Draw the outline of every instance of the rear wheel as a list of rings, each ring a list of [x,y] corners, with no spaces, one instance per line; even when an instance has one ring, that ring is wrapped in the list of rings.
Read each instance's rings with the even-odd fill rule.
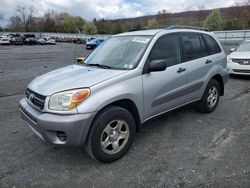
[[[206,88],[202,98],[198,103],[197,107],[200,112],[207,113],[213,112],[216,108],[218,104],[220,96],[220,88],[219,84],[217,80],[211,79],[213,80],[210,80]]]
[[[112,162],[119,159],[124,156],[130,147],[132,143],[136,130],[136,126],[133,117],[130,112],[123,108],[114,106],[111,106],[106,109],[100,113],[94,121],[88,137],[88,140],[86,144],[86,149],[90,156],[95,159],[101,161],[105,163]]]

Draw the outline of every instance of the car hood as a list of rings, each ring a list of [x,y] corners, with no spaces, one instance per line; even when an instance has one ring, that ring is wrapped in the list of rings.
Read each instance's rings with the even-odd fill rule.
[[[90,67],[79,65],[71,65],[56,70],[43,75],[36,78],[28,85],[28,88],[39,94],[47,96],[53,94],[57,92],[73,89],[79,88],[90,87],[109,79],[115,77],[124,73],[128,71],[124,70],[117,70],[103,69],[94,67]]]
[[[230,58],[233,59],[250,59],[250,51],[245,51],[243,52],[234,52],[229,55]]]

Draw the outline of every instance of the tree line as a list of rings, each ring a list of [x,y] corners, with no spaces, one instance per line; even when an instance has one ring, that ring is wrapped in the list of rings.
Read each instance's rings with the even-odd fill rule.
[[[165,10],[159,11],[158,14],[150,16],[146,16],[135,18],[124,19],[107,21],[103,20],[97,22],[98,28],[98,31],[100,31],[104,34],[109,32],[113,33],[122,32],[130,30],[143,29],[165,28],[171,25],[188,25],[192,26],[205,27],[212,31],[225,30],[241,30],[250,29],[250,0],[249,0],[247,5],[241,6],[237,6],[212,10],[208,10],[190,11],[179,13],[169,13]],[[100,26],[101,30],[99,30]]]
[[[6,29],[4,30],[16,32],[14,31],[21,32],[55,32],[72,33],[76,33],[95,34],[98,32],[96,26],[93,22],[87,22],[83,17],[79,16],[73,16],[65,12],[58,13],[58,12],[51,10],[46,11],[43,16],[39,17],[35,16],[35,9],[33,6],[27,7],[18,6],[16,10],[16,14],[10,18],[9,23],[9,24]]]
[[[250,29],[250,0],[248,0],[244,6],[238,6],[213,10],[208,10],[190,11],[179,13],[168,13],[165,9],[158,11],[156,15],[145,16],[134,18],[111,20],[100,19],[100,20],[95,19],[89,22],[80,16],[73,16],[66,12],[57,12],[49,9],[44,15],[39,17],[35,16],[35,9],[33,6],[27,7],[18,6],[16,9],[16,14],[11,17],[9,21],[9,25],[4,30],[8,31],[43,32],[61,32],[65,33],[104,34],[114,34],[134,30],[144,29],[165,28],[169,25],[190,25],[202,27],[206,27],[213,31],[218,30]],[[0,20],[4,16],[0,14]]]

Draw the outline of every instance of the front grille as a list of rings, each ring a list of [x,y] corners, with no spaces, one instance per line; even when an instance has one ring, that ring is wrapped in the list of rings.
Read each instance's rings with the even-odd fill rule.
[[[232,61],[241,65],[250,65],[250,59],[232,59]]]
[[[44,96],[32,91],[33,90],[27,89],[25,93],[25,94],[27,98],[33,105],[37,107],[38,107],[41,111],[44,107],[46,96]]]
[[[243,73],[250,73],[250,70],[237,69],[233,69],[234,72]]]

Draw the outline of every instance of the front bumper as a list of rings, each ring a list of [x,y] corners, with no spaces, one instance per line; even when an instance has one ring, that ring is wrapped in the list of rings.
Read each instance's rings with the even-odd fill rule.
[[[27,122],[29,126],[38,137],[45,141],[49,143],[63,145],[74,145],[72,146],[84,145],[93,119],[96,113],[81,114],[67,115],[63,115],[47,113],[43,113],[33,108],[26,100],[27,99],[22,99],[19,103],[19,108],[22,118]]]
[[[241,65],[237,63],[230,62],[229,64],[228,62],[227,68],[229,72],[229,74],[244,75],[250,75],[250,65]]]
[[[9,45],[11,43],[8,41],[1,41],[0,44],[3,45]]]

